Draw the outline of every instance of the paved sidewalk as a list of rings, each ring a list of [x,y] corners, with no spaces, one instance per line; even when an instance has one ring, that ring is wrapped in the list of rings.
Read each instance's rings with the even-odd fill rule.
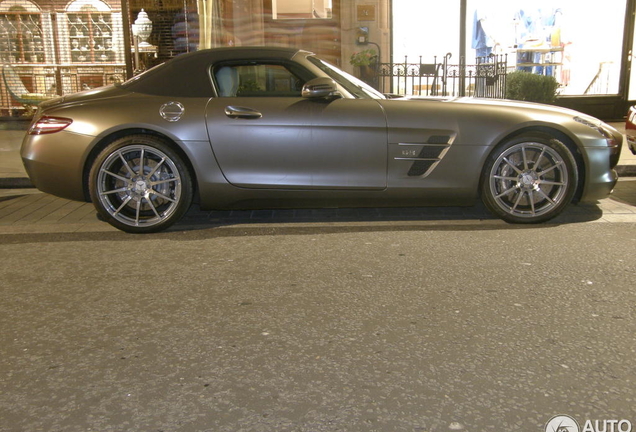
[[[284,227],[292,227],[300,232],[308,227],[320,226],[335,232],[353,226],[363,229],[381,230],[498,229],[521,229],[529,227],[508,224],[492,216],[480,203],[472,207],[365,208],[335,209],[259,210],[249,211],[201,211],[194,205],[181,221],[169,229],[173,232],[195,230],[237,228],[238,236],[253,231],[273,232]],[[47,234],[111,232],[126,236],[108,224],[97,219],[93,204],[71,201],[45,194],[34,189],[13,192],[11,196],[0,196],[0,236],[14,234]],[[620,178],[613,195],[595,204],[570,205],[564,213],[549,223],[551,225],[569,223],[636,223],[636,177]]]
[[[7,192],[2,189],[13,188],[17,188],[32,187],[24,169],[19,153],[19,150],[29,122],[24,120],[18,120],[16,121],[0,121],[0,192]]]

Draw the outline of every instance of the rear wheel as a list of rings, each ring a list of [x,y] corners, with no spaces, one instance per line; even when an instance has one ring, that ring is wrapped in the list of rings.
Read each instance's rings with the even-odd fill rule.
[[[523,136],[507,142],[497,148],[487,160],[482,176],[481,192],[483,202],[492,213],[509,222],[518,223],[537,223],[544,222],[558,215],[572,200],[578,181],[577,165],[570,150],[561,142],[548,136],[536,135],[538,136]]]
[[[116,140],[105,148],[98,156],[90,172],[89,187],[91,198],[98,212],[104,220],[121,230],[132,233],[146,233],[164,230],[180,219],[191,205],[193,192],[191,177],[187,167],[181,158],[168,144],[158,137],[145,135],[133,135]]]

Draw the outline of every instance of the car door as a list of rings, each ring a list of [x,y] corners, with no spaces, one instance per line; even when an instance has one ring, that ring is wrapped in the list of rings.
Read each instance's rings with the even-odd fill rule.
[[[206,123],[212,148],[224,175],[230,184],[247,188],[302,189],[385,189],[387,182],[387,135],[386,120],[381,106],[372,99],[311,99],[301,97],[301,87],[304,82],[289,64],[253,63],[216,67],[213,73],[220,96],[209,100],[206,110]]]

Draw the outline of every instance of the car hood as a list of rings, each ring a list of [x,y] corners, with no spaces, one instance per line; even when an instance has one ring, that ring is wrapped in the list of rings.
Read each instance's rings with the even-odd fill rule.
[[[488,111],[488,108],[495,110],[508,110],[511,112],[517,112],[535,115],[540,114],[560,116],[566,116],[570,118],[578,117],[584,119],[593,124],[597,125],[604,124],[601,120],[586,114],[567,108],[560,107],[553,105],[531,102],[502,99],[494,99],[463,97],[436,97],[432,96],[424,97],[410,96],[402,98],[389,100],[402,101],[406,101],[416,103],[424,103],[437,102],[441,104],[447,104],[465,107],[473,107],[477,110],[484,110]]]

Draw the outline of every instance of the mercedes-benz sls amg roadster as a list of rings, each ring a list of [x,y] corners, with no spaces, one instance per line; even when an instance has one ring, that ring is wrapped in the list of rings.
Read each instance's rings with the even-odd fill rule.
[[[595,118],[573,111],[540,104],[470,98],[390,98],[307,51],[279,48],[245,47],[202,50],[175,58],[125,82],[54,99],[41,103],[22,145],[21,154],[30,179],[42,191],[70,199],[92,201],[102,218],[123,231],[139,233],[161,231],[180,219],[194,202],[203,209],[216,209],[417,206],[473,205],[480,198],[493,214],[511,223],[540,223],[555,217],[573,201],[594,201],[608,196],[618,178],[615,172],[623,137],[614,129]]]

